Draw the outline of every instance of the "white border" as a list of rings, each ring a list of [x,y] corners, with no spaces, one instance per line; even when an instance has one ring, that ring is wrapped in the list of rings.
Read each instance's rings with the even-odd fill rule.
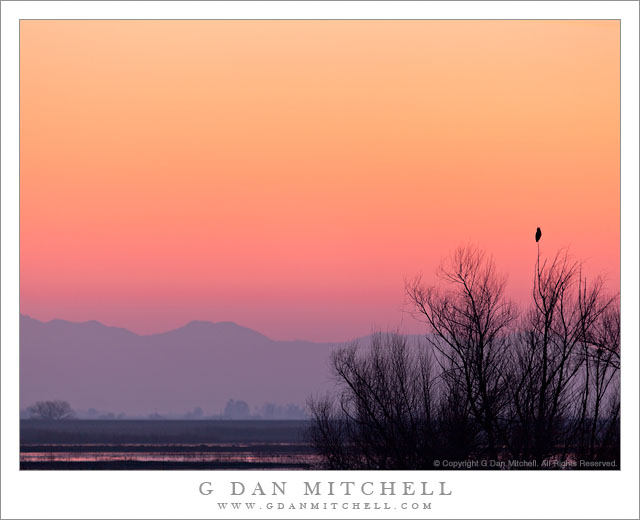
[[[250,511],[222,512],[215,507],[233,480],[258,481],[286,480],[291,491],[304,480],[406,481],[446,480],[454,494],[449,497],[432,497],[432,511],[407,512],[407,518],[638,518],[638,139],[638,3],[586,1],[554,2],[473,2],[36,2],[2,2],[2,139],[1,172],[2,260],[1,291],[2,447],[1,458],[2,480],[1,518],[182,518],[249,517]],[[18,223],[18,19],[23,18],[290,18],[462,18],[598,18],[621,19],[622,35],[622,288],[623,402],[622,471],[614,472],[378,472],[18,472],[18,304],[19,244]],[[253,517],[276,518],[319,518],[336,517],[367,518],[402,517],[403,511],[297,511],[261,509]],[[216,492],[208,498],[198,494],[197,487],[203,480],[212,481]],[[384,497],[374,497],[368,500],[384,501]]]

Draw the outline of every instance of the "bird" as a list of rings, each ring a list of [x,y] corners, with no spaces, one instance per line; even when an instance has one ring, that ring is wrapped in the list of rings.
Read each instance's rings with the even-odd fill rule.
[[[542,235],[540,227],[537,227],[537,232],[536,230],[535,238],[536,242],[540,242],[539,241]]]

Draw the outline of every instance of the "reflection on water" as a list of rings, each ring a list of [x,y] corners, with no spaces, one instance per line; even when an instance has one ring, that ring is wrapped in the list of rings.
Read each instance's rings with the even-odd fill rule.
[[[66,461],[70,462],[91,461],[154,461],[177,462],[219,462],[284,463],[298,464],[303,463],[313,464],[319,460],[317,455],[307,454],[282,454],[272,455],[249,452],[229,452],[225,453],[195,452],[190,453],[178,452],[164,452],[160,453],[148,452],[90,452],[86,453],[70,452],[31,452],[21,454],[20,458],[21,462],[33,462]]]
[[[173,445],[155,446],[134,444],[122,445],[25,445],[21,447],[20,461],[30,463],[68,463],[91,462],[117,462],[125,464],[128,462],[201,463],[210,465],[219,462],[228,467],[232,463],[251,464],[273,464],[283,467],[300,467],[300,465],[316,466],[320,461],[319,456],[311,452],[308,445],[297,445],[285,443],[275,443],[271,445],[261,444]]]

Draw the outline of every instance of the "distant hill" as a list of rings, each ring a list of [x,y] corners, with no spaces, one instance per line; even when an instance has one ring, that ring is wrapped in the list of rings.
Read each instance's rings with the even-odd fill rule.
[[[96,321],[77,323],[60,320],[44,322],[22,315],[20,321],[20,404],[23,409],[38,400],[67,399],[75,409],[94,408],[135,414],[157,412],[183,412],[200,405],[207,414],[220,413],[228,399],[246,400],[252,407],[266,402],[303,404],[309,395],[329,389],[329,354],[336,344],[295,341],[275,341],[257,332],[230,322],[192,322],[180,328],[160,334],[138,335],[122,328],[108,327]]]

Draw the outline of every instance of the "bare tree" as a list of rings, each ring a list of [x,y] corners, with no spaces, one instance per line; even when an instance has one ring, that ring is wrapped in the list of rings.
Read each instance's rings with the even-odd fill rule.
[[[493,260],[473,246],[461,247],[439,266],[438,275],[443,283],[438,286],[425,284],[419,276],[405,285],[416,316],[427,324],[426,344],[417,349],[409,349],[406,338],[398,334],[374,334],[370,348],[363,350],[354,344],[339,349],[332,356],[332,369],[339,393],[309,403],[312,417],[311,440],[329,469],[429,469],[435,459],[462,460],[485,458],[497,459],[502,456],[537,461],[540,468],[549,459],[613,460],[619,458],[619,426],[620,312],[618,295],[606,295],[602,279],[587,280],[579,263],[562,250],[551,259],[541,261],[538,249],[530,309],[520,317],[514,304],[505,295],[506,278],[497,273]]]
[[[583,275],[581,264],[571,259],[566,251],[560,251],[552,260],[540,262],[539,254],[536,264],[533,291],[533,304],[523,321],[519,344],[515,349],[515,376],[511,386],[513,413],[517,420],[516,455],[535,460],[540,463],[551,455],[565,457],[570,450],[575,448],[575,434],[584,427],[590,408],[593,370],[597,370],[598,392],[602,392],[606,380],[606,387],[612,381],[604,376],[600,364],[593,365],[594,344],[597,325],[604,317],[613,300],[604,296],[602,279],[589,284]],[[603,398],[601,393],[595,400],[601,403]]]
[[[440,361],[436,387],[437,391],[437,430],[439,435],[438,444],[439,450],[438,454],[441,459],[456,461],[463,461],[475,456],[479,451],[480,435],[481,430],[474,419],[471,407],[467,399],[466,384],[450,361],[445,359]],[[438,355],[437,350],[434,357]]]
[[[604,309],[587,339],[591,346],[595,348],[595,353],[607,364],[618,370],[620,369],[620,310],[619,295],[617,294],[605,301]],[[593,354],[594,350],[592,347],[591,351]]]
[[[362,352],[355,343],[336,350],[332,356],[332,371],[337,383],[338,395],[309,401],[312,423],[309,434],[312,443],[323,457],[329,469],[424,469],[430,467],[437,451],[436,440],[433,380],[431,360],[424,349],[412,348],[403,335],[378,333],[372,336],[370,348]]]
[[[601,458],[614,459],[619,458],[619,420],[620,406],[619,383],[620,353],[620,310],[617,296],[611,300],[605,297],[601,305],[605,306],[590,330],[585,331],[582,350],[583,364],[579,406],[576,414],[578,418],[574,427],[575,451],[582,460],[596,460]]]
[[[55,401],[39,401],[29,408],[28,410],[32,418],[48,420],[61,420],[73,418],[75,414],[70,405],[67,401],[53,400]]]
[[[445,284],[444,288],[424,284],[420,277],[406,284],[406,290],[416,312],[416,316],[428,324],[427,340],[441,355],[438,360],[451,389],[455,387],[464,393],[465,400],[463,404],[468,407],[472,417],[484,435],[487,454],[497,460],[498,449],[504,439],[503,431],[507,423],[504,413],[508,410],[508,350],[512,325],[517,316],[516,306],[505,296],[506,278],[496,271],[495,263],[481,250],[473,246],[465,246],[457,249],[439,268],[438,275]]]

